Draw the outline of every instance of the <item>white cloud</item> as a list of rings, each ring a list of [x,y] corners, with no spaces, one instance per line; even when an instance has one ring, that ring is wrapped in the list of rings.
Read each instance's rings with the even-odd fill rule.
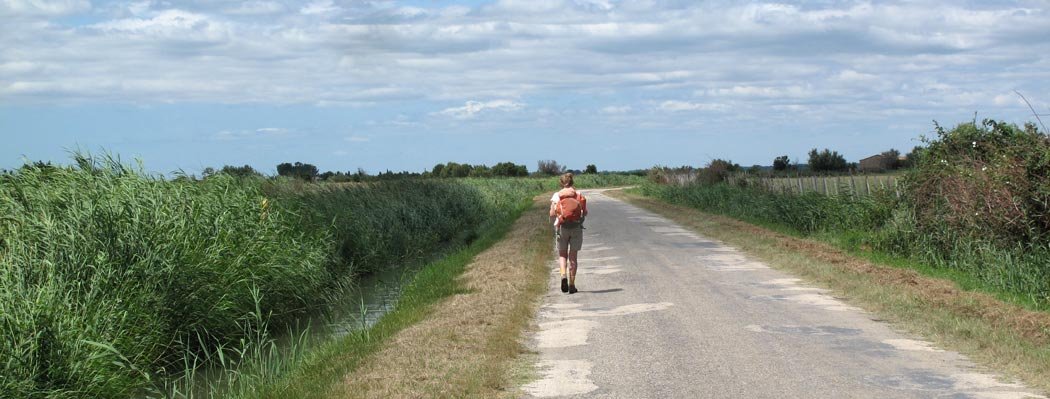
[[[722,97],[767,98],[802,97],[806,97],[812,95],[812,89],[798,85],[764,86],[742,85],[737,85],[729,88],[708,89],[695,92],[699,95]]]
[[[662,110],[674,112],[683,111],[724,111],[728,108],[725,104],[713,103],[697,103],[674,100],[668,100],[659,104],[659,108]]]
[[[38,69],[40,66],[34,62],[20,61],[8,62],[0,63],[0,74],[8,75],[21,74],[32,72]]]
[[[272,1],[249,1],[238,4],[237,7],[228,8],[224,11],[229,14],[250,16],[251,15],[263,15],[279,13],[285,10],[284,6],[282,4]]]
[[[91,9],[91,3],[87,0],[0,0],[0,11],[5,11],[18,15],[33,15],[56,16],[65,15],[77,12],[82,12]],[[4,13],[0,12],[0,16]]]
[[[295,134],[291,129],[274,127],[265,127],[252,130],[222,130],[212,135],[212,140],[225,141],[245,140],[258,139],[278,139],[288,137]]]
[[[605,114],[626,114],[632,110],[632,106],[606,106],[601,109],[601,112]]]
[[[348,142],[354,142],[358,143],[365,142],[369,142],[370,138],[369,137],[359,136],[350,136],[343,139]]]
[[[472,101],[467,101],[463,107],[457,107],[447,108],[436,113],[441,115],[448,116],[458,119],[468,119],[473,118],[477,115],[486,110],[506,111],[515,111],[524,107],[524,104],[509,100],[501,99],[486,102]]]
[[[153,4],[153,0],[145,0],[147,1],[132,2],[127,4],[126,7],[128,11],[131,15],[138,16],[143,16],[152,8]]]
[[[832,77],[832,79],[847,82],[868,82],[876,80],[880,77],[872,74],[858,72],[856,71],[847,69],[840,72]]]
[[[306,15],[320,15],[331,14],[339,12],[342,10],[340,7],[336,6],[332,0],[321,0],[312,2],[300,9],[300,13]]]
[[[180,10],[163,10],[150,18],[129,18],[109,21],[92,25],[89,27],[108,33],[118,33],[141,39],[172,38],[184,40],[196,38],[204,38],[217,39],[222,37],[227,31],[225,24],[218,22],[206,15]]]

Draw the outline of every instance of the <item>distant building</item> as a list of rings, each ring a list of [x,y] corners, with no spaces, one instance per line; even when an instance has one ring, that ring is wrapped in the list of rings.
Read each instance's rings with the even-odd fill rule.
[[[859,170],[862,172],[881,172],[895,168],[907,159],[905,156],[899,156],[895,157],[888,154],[879,154],[859,160]]]

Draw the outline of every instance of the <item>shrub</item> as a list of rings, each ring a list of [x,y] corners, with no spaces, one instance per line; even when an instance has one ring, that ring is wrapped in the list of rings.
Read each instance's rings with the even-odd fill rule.
[[[1044,245],[1050,238],[1050,139],[1029,123],[1022,129],[1015,125],[985,119],[981,124],[965,123],[948,130],[936,125],[937,137],[929,140],[915,168],[904,179],[905,195],[914,212],[917,229],[932,238],[942,250],[947,250],[959,239],[987,242],[1006,248],[1017,245]]]
[[[740,166],[731,162],[731,161],[720,159],[714,159],[705,168],[700,171],[698,178],[701,183],[708,184],[713,184],[725,181],[730,174],[740,170]]]

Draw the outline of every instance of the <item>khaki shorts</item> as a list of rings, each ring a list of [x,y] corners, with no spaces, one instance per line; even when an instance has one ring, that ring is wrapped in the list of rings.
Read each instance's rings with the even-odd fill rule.
[[[557,249],[560,251],[572,250],[573,251],[579,251],[582,245],[583,239],[583,225],[569,228],[565,227],[559,227],[557,238]]]

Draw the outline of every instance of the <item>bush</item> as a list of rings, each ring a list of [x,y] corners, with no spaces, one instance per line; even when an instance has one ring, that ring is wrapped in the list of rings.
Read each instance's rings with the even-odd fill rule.
[[[915,167],[903,180],[907,199],[913,210],[918,231],[932,238],[939,248],[946,251],[959,239],[990,243],[1002,248],[1010,248],[1020,243],[1026,246],[1044,246],[1050,239],[1050,140],[1030,123],[1023,128],[986,119],[979,125],[972,123],[961,124],[950,130],[936,126],[937,137],[927,141],[927,146]]]
[[[731,162],[731,161],[720,159],[714,159],[705,168],[700,171],[698,178],[701,183],[708,184],[713,184],[726,181],[729,175],[740,170],[740,166]]]

